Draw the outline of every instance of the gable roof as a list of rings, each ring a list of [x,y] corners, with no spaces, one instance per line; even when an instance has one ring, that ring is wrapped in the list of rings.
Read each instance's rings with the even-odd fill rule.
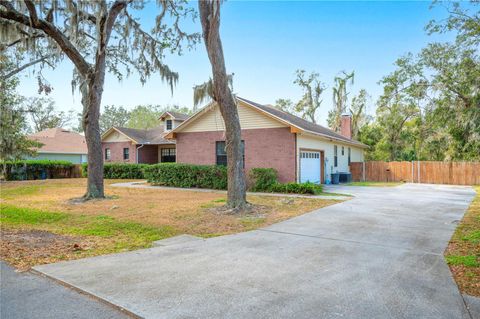
[[[304,119],[289,113],[283,111],[278,109],[271,106],[263,105],[237,96],[237,99],[253,106],[263,111],[281,119],[294,126],[303,130],[317,135],[321,135],[327,137],[338,140],[364,147],[368,147],[368,146],[358,141],[351,139],[345,137],[328,128],[322,126],[308,121]]]
[[[51,128],[32,134],[27,137],[32,140],[35,140],[43,144],[36,152],[43,153],[59,153],[82,154],[87,154],[88,152],[85,137],[78,133],[74,132],[61,128]]]
[[[122,127],[113,127],[106,131],[102,136],[102,140],[107,136],[114,130],[124,135],[130,139],[137,144],[175,144],[175,141],[165,139],[166,132],[164,130],[164,125],[159,126],[151,129],[137,129]]]
[[[301,132],[308,133],[325,138],[331,139],[364,148],[368,148],[368,146],[358,141],[347,138],[337,133],[332,130],[317,124],[308,121],[292,114],[282,111],[271,106],[263,105],[237,96],[236,99],[266,115],[292,127]],[[174,134],[192,122],[202,114],[211,109],[214,104],[213,101],[207,105],[171,131],[171,132],[164,137],[168,138],[172,138]]]
[[[159,118],[161,119],[167,115],[169,115],[175,119],[176,120],[180,121],[184,121],[189,118],[189,115],[178,112],[170,111],[165,111]]]

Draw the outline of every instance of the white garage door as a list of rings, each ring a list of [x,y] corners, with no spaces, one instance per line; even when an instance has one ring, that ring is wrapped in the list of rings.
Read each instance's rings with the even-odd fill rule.
[[[321,180],[320,176],[321,172],[321,159],[320,152],[304,151],[300,151],[300,183],[310,182],[320,184]]]

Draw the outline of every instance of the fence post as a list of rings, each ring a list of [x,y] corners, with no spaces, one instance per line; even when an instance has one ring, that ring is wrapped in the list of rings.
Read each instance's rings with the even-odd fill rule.
[[[418,169],[418,183],[421,183],[420,172],[420,161],[417,161]]]
[[[411,180],[413,184],[414,182],[414,162],[412,159],[411,164]]]
[[[365,161],[363,161],[362,164],[362,181],[365,182]]]

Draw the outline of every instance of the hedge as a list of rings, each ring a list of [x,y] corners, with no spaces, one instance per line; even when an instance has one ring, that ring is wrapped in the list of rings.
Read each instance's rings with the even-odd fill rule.
[[[315,184],[307,182],[308,183],[284,183],[286,184],[278,183],[274,184],[270,187],[269,191],[277,193],[283,193],[304,194],[313,194],[313,195],[317,194],[322,193],[323,189],[322,185]]]
[[[17,161],[12,161],[0,162],[6,180],[31,180],[51,178],[66,178],[71,177],[74,164],[68,161],[52,160],[19,160]]]
[[[147,167],[151,165],[147,164],[124,163],[104,163],[104,179],[145,179],[144,170]],[[82,166],[82,174],[85,178],[88,174],[88,166],[86,162]]]
[[[278,183],[278,175],[276,170],[272,168],[252,168],[250,172],[250,183],[252,186],[250,187],[252,191],[269,191],[273,185]]]
[[[174,187],[193,188],[227,189],[227,171],[225,166],[209,165],[198,165],[170,163],[159,163],[161,164],[150,165],[144,168],[145,178],[154,185],[170,186]],[[322,186],[311,183],[289,183],[283,184],[277,182],[277,172],[272,168],[253,168],[250,172],[251,183],[253,181],[252,191],[305,194],[317,194],[322,192]]]
[[[166,163],[161,163],[159,164],[151,165],[145,168],[145,176],[149,182],[155,185],[171,186],[175,187],[190,188],[227,189],[227,170],[225,166],[209,165],[196,165],[188,164]]]
[[[276,170],[272,168],[253,168],[250,172],[250,181],[252,185],[250,190],[257,192],[268,192],[283,193],[306,194],[320,194],[323,190],[323,186],[311,183],[278,183],[278,175]]]

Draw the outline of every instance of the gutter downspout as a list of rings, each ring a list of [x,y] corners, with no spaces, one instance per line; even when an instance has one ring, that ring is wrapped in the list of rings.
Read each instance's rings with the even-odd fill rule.
[[[139,154],[138,150],[144,146],[144,144],[141,144],[141,146],[136,148],[136,162],[138,165]]]

